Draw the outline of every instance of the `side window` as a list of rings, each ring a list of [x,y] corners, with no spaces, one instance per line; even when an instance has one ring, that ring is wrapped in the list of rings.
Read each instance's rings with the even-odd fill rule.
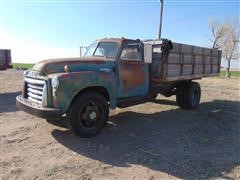
[[[137,61],[142,61],[141,49],[140,48],[139,43],[129,43],[125,44],[125,45],[122,51],[120,58],[122,60]]]

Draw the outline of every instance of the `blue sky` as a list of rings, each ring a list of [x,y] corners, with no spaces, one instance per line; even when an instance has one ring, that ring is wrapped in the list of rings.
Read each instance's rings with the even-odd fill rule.
[[[156,38],[158,32],[160,3],[156,0],[141,0],[137,1],[115,0],[83,1],[79,0],[71,1],[27,1],[29,0],[22,1],[0,0],[1,4],[0,15],[0,48],[12,48],[13,62],[36,62],[44,58],[75,56],[79,56],[79,46],[83,45],[87,45],[96,39],[107,37],[125,37],[137,39],[147,39]],[[210,34],[208,24],[209,18],[214,18],[221,21],[229,17],[239,17],[239,0],[191,0],[164,0],[164,11],[162,37],[170,39],[173,41],[204,46],[212,46],[209,40]]]

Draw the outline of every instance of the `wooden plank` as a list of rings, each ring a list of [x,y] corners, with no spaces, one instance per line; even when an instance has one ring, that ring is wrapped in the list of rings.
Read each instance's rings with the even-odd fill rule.
[[[213,56],[218,56],[218,53],[219,51],[215,49],[212,49],[213,54],[212,52]]]
[[[181,52],[185,54],[191,54],[192,50],[190,45],[182,44],[181,45]]]
[[[220,51],[218,51],[218,73],[220,73],[221,65],[221,60],[222,52]]]
[[[194,46],[193,50],[193,54],[203,55],[202,54],[202,50],[203,48],[195,46]]]
[[[173,44],[173,49],[170,51],[173,52],[179,53],[180,49],[180,44],[178,43],[174,43],[173,41],[172,46]]]
[[[202,48],[202,58],[203,68],[203,72],[201,73],[205,74],[205,57],[204,52],[205,54],[204,50],[205,52],[205,48]]]
[[[218,61],[218,57],[217,56],[213,56],[213,59],[212,64],[214,65],[218,65],[219,64]]]
[[[180,53],[173,53],[171,52],[168,57],[168,63],[180,63]]]
[[[193,48],[195,47],[191,46],[192,49],[191,54],[191,59],[192,69],[192,73],[191,73],[193,76],[194,72],[195,58],[195,57],[193,53]]]
[[[170,61],[166,60],[165,65],[166,72],[166,76],[168,76],[168,68],[169,62]]]
[[[203,63],[203,56],[201,55],[196,55],[195,58],[195,64],[200,65],[204,64]]]
[[[211,71],[211,66],[212,68],[211,64],[206,64],[205,67],[205,74],[209,74],[213,71]]]
[[[202,65],[196,64],[194,68],[194,75],[199,75],[204,73],[202,73],[203,71],[203,65],[201,64]]]
[[[190,64],[191,65],[187,64],[189,65],[184,64],[183,67],[183,71],[182,75],[184,76],[188,75],[192,75],[192,65]]]
[[[184,52],[182,52],[182,48],[183,48],[181,44],[180,49],[180,63],[181,67],[180,72],[181,77],[183,74],[183,58]]]
[[[207,56],[211,56],[211,49],[207,48],[203,48],[204,50],[204,55]]]
[[[181,69],[181,65],[180,64],[176,65],[175,64],[173,65],[174,64],[169,64],[168,66],[167,73],[166,77],[169,77],[180,76]]]
[[[192,64],[192,54],[184,54],[183,57],[183,63],[186,64]]]
[[[206,65],[210,65],[211,63],[211,55],[209,56],[210,55],[206,55],[205,58],[205,63]]]

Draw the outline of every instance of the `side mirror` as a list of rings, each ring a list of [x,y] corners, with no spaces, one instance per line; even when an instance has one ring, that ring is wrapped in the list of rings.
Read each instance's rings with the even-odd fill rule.
[[[147,63],[152,63],[152,52],[153,52],[152,48],[152,44],[148,43],[144,43],[144,62]]]

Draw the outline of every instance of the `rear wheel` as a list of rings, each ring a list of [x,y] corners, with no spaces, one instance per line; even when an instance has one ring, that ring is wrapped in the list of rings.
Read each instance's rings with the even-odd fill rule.
[[[189,83],[187,83],[180,86],[176,94],[176,99],[177,103],[181,108],[190,109],[194,109],[198,107],[200,101],[201,95],[201,91],[199,83],[193,82]]]
[[[67,113],[67,123],[70,129],[79,136],[82,137],[89,137],[93,136],[99,132],[102,128],[108,119],[109,113],[109,109],[107,101],[105,97],[101,94],[97,92],[91,91],[92,92],[87,92],[79,96],[77,99],[71,106]]]

